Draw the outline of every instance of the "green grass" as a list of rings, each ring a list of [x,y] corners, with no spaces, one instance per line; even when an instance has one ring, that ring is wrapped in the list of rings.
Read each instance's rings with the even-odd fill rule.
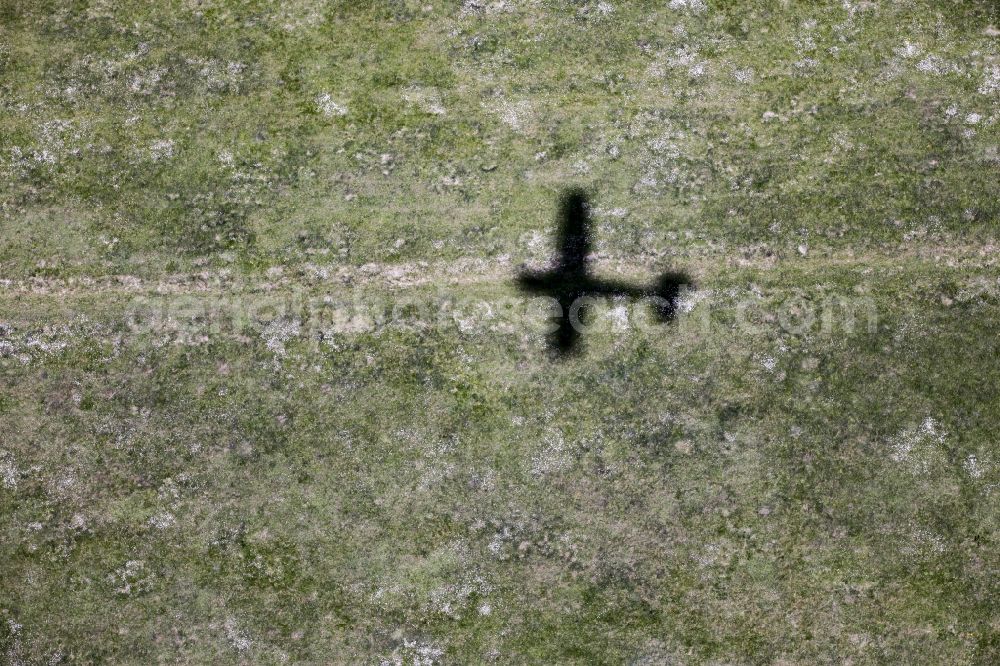
[[[1000,655],[997,613],[999,429],[998,128],[1000,73],[995,2],[672,3],[454,2],[0,2],[0,527],[0,655],[8,663],[898,663],[994,664]],[[640,281],[669,268],[691,272],[698,287],[675,322],[643,331],[609,324],[585,337],[582,353],[557,362],[547,353],[537,314],[522,311],[512,279],[520,263],[545,260],[561,191],[573,185],[593,193],[598,269]],[[384,325],[392,309],[424,316]],[[354,301],[366,310],[351,322],[343,306]],[[432,326],[444,301],[451,315]]]

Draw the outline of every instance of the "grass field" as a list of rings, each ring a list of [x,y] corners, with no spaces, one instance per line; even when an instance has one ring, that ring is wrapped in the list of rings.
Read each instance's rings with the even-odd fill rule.
[[[1000,659],[1000,7],[992,0],[763,1],[349,0],[0,0],[0,661],[5,663],[726,664],[997,664]],[[598,308],[579,354],[555,359],[545,345],[544,318],[513,284],[520,266],[542,266],[550,256],[560,195],[573,186],[591,193],[598,273],[640,281],[673,269],[694,277],[673,323],[647,326],[621,302]]]

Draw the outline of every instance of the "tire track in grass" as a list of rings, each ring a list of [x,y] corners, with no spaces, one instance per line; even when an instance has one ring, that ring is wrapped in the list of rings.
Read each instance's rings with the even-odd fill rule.
[[[273,267],[263,274],[243,275],[226,269],[173,275],[157,280],[145,280],[132,275],[88,276],[64,278],[0,278],[0,296],[35,295],[66,296],[108,293],[165,295],[213,292],[249,293],[301,289],[320,289],[325,286],[353,287],[375,285],[395,289],[417,288],[430,285],[455,286],[483,284],[511,279],[521,265],[504,255],[495,258],[465,257],[449,260],[353,265],[320,265],[309,263],[288,267]],[[914,262],[928,263],[950,268],[968,267],[980,271],[1000,265],[1000,245],[963,244],[946,246],[932,245],[884,249],[859,253],[847,249],[823,255],[802,256],[765,250],[757,246],[738,248],[725,252],[714,250],[672,255],[616,256],[599,253],[592,255],[595,274],[599,276],[646,277],[667,267],[687,270],[698,280],[735,269],[748,270],[845,268],[852,267],[891,268]],[[526,262],[525,266],[532,269],[545,268],[545,262]]]

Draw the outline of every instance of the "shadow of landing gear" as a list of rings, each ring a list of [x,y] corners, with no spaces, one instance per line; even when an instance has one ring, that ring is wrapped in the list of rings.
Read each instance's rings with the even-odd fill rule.
[[[587,298],[612,297],[650,301],[657,320],[665,324],[675,317],[677,299],[683,287],[692,285],[690,279],[684,273],[668,272],[653,284],[645,287],[613,281],[598,280],[589,274],[587,262],[591,247],[591,227],[586,196],[580,189],[566,191],[562,199],[557,241],[558,253],[553,270],[538,272],[523,272],[517,278],[518,285],[529,293],[553,298],[558,302],[561,312],[556,330],[550,335],[549,342],[553,350],[563,357],[579,350],[580,332],[577,325],[585,311]]]

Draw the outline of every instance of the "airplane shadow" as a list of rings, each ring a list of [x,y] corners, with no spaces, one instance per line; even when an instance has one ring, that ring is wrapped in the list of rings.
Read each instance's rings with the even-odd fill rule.
[[[677,299],[682,288],[692,284],[687,275],[677,272],[665,272],[655,283],[643,286],[611,280],[601,280],[591,275],[587,267],[588,256],[592,247],[589,208],[585,192],[578,189],[569,189],[562,196],[557,242],[558,254],[553,269],[539,272],[525,271],[518,275],[517,283],[525,292],[554,298],[562,309],[557,328],[550,334],[549,342],[552,349],[560,355],[567,355],[579,349],[580,335],[579,324],[586,315],[587,306],[584,298],[610,297],[649,301],[657,320],[664,323],[671,321],[675,316]]]

